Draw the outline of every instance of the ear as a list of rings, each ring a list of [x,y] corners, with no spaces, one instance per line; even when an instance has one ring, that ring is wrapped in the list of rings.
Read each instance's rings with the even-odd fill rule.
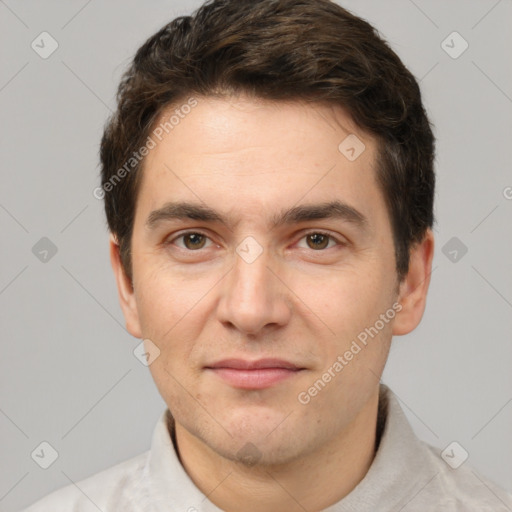
[[[110,252],[110,258],[113,271],[116,279],[120,304],[125,319],[127,331],[137,338],[142,338],[138,311],[133,287],[131,281],[127,276],[121,261],[120,254],[120,249],[115,237],[111,233],[109,242]]]
[[[432,231],[428,229],[422,241],[416,244],[411,248],[410,252],[409,271],[400,284],[398,300],[402,307],[399,313],[396,315],[393,327],[393,335],[403,335],[408,333],[415,329],[420,322],[424,312],[426,304],[426,298],[430,282],[431,270],[434,251],[434,237]]]

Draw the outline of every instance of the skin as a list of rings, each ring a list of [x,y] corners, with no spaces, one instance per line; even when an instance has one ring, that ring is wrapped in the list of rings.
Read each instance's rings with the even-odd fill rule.
[[[340,107],[294,102],[271,102],[242,96],[221,99],[198,97],[198,104],[146,157],[136,209],[132,242],[133,287],[123,270],[115,237],[110,238],[111,258],[127,328],[134,337],[152,340],[161,353],[149,367],[156,384],[175,419],[177,442],[182,465],[200,490],[222,510],[247,512],[320,510],[342,499],[362,480],[372,462],[375,450],[379,383],[393,335],[403,335],[416,328],[423,315],[430,276],[434,244],[430,229],[422,242],[411,249],[410,271],[400,283],[397,279],[392,231],[384,199],[375,179],[376,141],[358,128]],[[228,357],[252,360],[268,357],[289,360],[304,369],[285,380],[261,390],[234,388],[204,366]],[[344,218],[319,219],[272,227],[271,220],[284,209],[340,199],[367,218],[364,227]],[[305,405],[296,397],[311,387],[351,345],[359,333],[376,322],[396,302],[402,310]],[[148,229],[148,215],[170,201],[186,201],[210,207],[228,220],[229,224],[191,219],[167,219]],[[356,160],[350,162],[337,147],[351,133],[364,142],[366,148]],[[235,250],[248,235],[255,239],[264,252],[249,264]],[[326,231],[332,238],[318,240],[306,235]],[[241,456],[249,445],[256,459],[248,462]],[[207,238],[182,237],[185,229],[202,234]]]

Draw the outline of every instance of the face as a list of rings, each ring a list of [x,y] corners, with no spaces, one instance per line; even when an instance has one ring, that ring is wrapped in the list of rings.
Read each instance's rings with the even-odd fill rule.
[[[130,332],[161,352],[149,368],[160,392],[179,426],[214,452],[232,460],[253,454],[261,463],[276,464],[297,459],[316,450],[350,426],[376,393],[393,332],[403,333],[420,320],[405,303],[398,305],[409,288],[397,282],[392,231],[384,200],[376,181],[377,143],[357,127],[341,108],[297,103],[275,103],[241,97],[225,99],[198,98],[198,104],[152,149],[146,158],[136,209],[132,241],[133,289],[127,284],[113,243],[113,258],[124,312]],[[359,146],[354,146],[354,134],[365,147]]]

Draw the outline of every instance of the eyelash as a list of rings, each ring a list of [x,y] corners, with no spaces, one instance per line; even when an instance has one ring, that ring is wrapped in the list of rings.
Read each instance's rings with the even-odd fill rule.
[[[312,230],[302,235],[299,241],[305,238],[310,235],[315,234],[324,236],[328,237],[329,241],[333,241],[336,242],[337,246],[345,246],[348,244],[341,241],[335,237],[331,234],[327,232],[319,230]],[[165,245],[172,245],[175,241],[183,238],[191,234],[195,234],[203,236],[211,241],[210,237],[207,234],[200,231],[191,230],[182,233],[165,243]],[[190,253],[200,252],[203,248],[195,250],[191,250],[183,247],[177,247]],[[334,247],[326,247],[328,248],[318,250],[310,249],[311,251],[316,252],[324,252],[328,249],[332,249]]]

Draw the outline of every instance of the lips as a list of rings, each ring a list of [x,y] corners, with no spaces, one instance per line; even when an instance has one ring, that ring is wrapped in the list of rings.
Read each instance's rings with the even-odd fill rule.
[[[206,367],[209,368],[228,368],[238,370],[248,370],[265,369],[278,368],[292,370],[298,370],[299,368],[292,363],[284,360],[278,359],[268,358],[252,361],[240,359],[229,359],[223,360]]]
[[[226,359],[212,364],[205,367],[206,370],[211,372],[233,387],[244,389],[262,389],[273,386],[296,375],[304,369],[288,361],[279,359],[266,358],[253,361],[238,359]]]

